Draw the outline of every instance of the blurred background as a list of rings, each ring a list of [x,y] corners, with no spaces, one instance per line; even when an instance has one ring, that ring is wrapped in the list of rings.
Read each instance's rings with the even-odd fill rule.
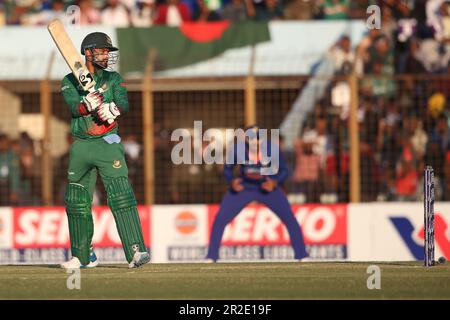
[[[0,5],[0,206],[63,205],[70,138],[70,115],[59,91],[60,79],[69,72],[46,32],[45,25],[57,16],[65,20],[72,5],[79,6],[79,27],[68,27],[77,49],[86,33],[100,30],[109,34],[122,52],[128,49],[120,33],[135,27],[155,29],[162,35],[165,28],[182,30],[197,23],[231,23],[223,26],[253,24],[266,26],[270,37],[250,44],[221,49],[223,53],[201,58],[174,68],[158,64],[164,57],[162,48],[156,52],[156,58],[146,64],[147,52],[140,51],[142,66],[139,70],[127,68],[133,54],[121,55],[118,71],[126,78],[131,112],[120,120],[120,131],[126,152],[131,181],[140,204],[218,203],[227,188],[220,165],[174,165],[169,158],[173,144],[169,137],[175,128],[192,128],[194,120],[203,120],[203,131],[212,128],[238,128],[253,122],[264,128],[281,128],[282,146],[292,173],[284,187],[292,203],[329,203],[407,201],[422,201],[422,172],[425,165],[432,165],[436,173],[436,200],[450,200],[449,94],[450,26],[450,2],[442,0],[379,1],[317,0],[90,0],[68,1],[1,0]],[[381,29],[369,29],[367,20],[374,16],[366,11],[370,5],[378,5]],[[94,204],[102,205],[107,202],[100,182]],[[168,39],[147,38],[150,47],[158,47],[158,41],[172,41]],[[151,120],[151,125],[145,126],[144,119]],[[151,150],[151,155],[144,156],[146,150]]]

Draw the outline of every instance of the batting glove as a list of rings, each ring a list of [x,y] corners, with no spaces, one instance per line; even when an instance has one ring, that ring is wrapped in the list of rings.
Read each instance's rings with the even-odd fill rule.
[[[83,102],[88,112],[93,112],[91,111],[95,110],[101,106],[103,102],[103,96],[99,91],[96,91],[89,93],[87,96],[83,97]]]
[[[114,120],[121,114],[119,108],[115,105],[114,101],[110,103],[105,103],[101,105],[97,112],[97,115],[100,120],[104,122],[111,120]]]

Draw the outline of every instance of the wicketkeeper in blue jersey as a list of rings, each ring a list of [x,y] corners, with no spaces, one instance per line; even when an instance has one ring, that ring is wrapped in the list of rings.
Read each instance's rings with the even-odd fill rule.
[[[215,262],[219,257],[219,250],[224,230],[227,224],[249,203],[255,201],[264,204],[278,216],[287,228],[294,251],[294,258],[300,260],[308,256],[306,250],[301,228],[294,216],[290,205],[280,186],[288,176],[288,168],[279,149],[279,143],[266,139],[261,134],[261,130],[256,126],[250,126],[245,133],[245,141],[240,148],[239,143],[227,155],[227,159],[224,169],[225,176],[230,186],[222,201],[213,225],[207,256],[208,261]],[[233,170],[236,165],[240,165],[240,170],[238,176],[234,177]]]

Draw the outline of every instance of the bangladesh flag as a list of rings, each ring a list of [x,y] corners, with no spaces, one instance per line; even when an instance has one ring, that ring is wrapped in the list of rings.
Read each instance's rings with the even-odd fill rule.
[[[202,22],[184,23],[179,27],[155,26],[148,28],[118,28],[117,33],[120,52],[120,69],[123,74],[130,72],[143,72],[148,53],[150,48],[155,48],[157,52],[157,57],[154,70],[164,70],[181,67],[216,57],[229,49],[243,47],[270,40],[268,24],[264,22],[254,22],[232,23],[228,21],[206,23]]]

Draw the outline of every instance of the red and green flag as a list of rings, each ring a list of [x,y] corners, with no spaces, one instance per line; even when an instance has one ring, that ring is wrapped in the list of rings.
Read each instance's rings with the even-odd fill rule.
[[[151,48],[156,49],[157,55],[155,66],[155,70],[166,70],[185,66],[213,58],[223,53],[228,49],[237,48],[253,45],[270,40],[270,34],[267,22],[254,22],[232,23],[227,21],[199,23],[185,23],[178,27],[156,26],[148,28],[117,28],[117,33],[120,51],[120,69],[123,74],[131,72],[143,72],[148,53]]]

